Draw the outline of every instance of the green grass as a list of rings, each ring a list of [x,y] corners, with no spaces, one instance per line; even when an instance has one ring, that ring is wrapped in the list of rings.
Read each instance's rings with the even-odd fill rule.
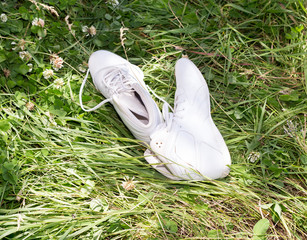
[[[306,185],[307,150],[307,66],[306,53],[307,5],[302,1],[244,1],[240,0],[224,1],[168,1],[164,0],[122,1],[115,7],[102,1],[81,1],[47,0],[43,2],[55,8],[60,17],[53,15],[41,6],[39,11],[30,1],[9,1],[0,5],[1,13],[7,14],[8,22],[0,22],[0,202],[0,239],[261,239],[306,239],[307,226]],[[233,163],[229,177],[216,181],[174,181],[167,179],[150,167],[143,158],[144,147],[128,131],[110,104],[92,113],[82,112],[78,100],[78,91],[85,74],[80,67],[86,68],[89,55],[97,49],[111,50],[143,68],[146,83],[160,96],[173,104],[175,89],[174,64],[185,53],[198,66],[206,79],[211,93],[212,116],[228,145]],[[63,67],[47,80],[43,76],[43,70],[52,69],[49,58],[54,52],[65,60]],[[103,98],[91,84],[86,88],[84,99],[87,106],[94,106]],[[24,47],[33,57],[28,61],[20,59],[21,47],[22,39],[26,41]],[[86,36],[81,27],[94,25],[97,30],[96,36]],[[36,17],[46,20],[44,27],[32,27],[32,20]],[[54,80],[62,77],[65,85],[57,89]],[[126,190],[122,185],[123,181],[134,185],[134,189]],[[120,37],[120,27],[126,27],[124,39]],[[28,102],[34,103],[34,109],[29,110]],[[34,65],[31,73],[27,63]],[[157,101],[160,107],[164,103]]]

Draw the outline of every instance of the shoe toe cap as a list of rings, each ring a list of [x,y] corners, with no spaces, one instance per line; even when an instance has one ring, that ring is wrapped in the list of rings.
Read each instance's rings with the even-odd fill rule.
[[[104,68],[111,67],[122,64],[126,64],[128,62],[125,59],[113,53],[106,50],[100,50],[93,53],[92,54],[89,59],[89,63],[88,63],[90,71],[92,76],[96,76],[95,75],[100,69]]]
[[[203,76],[199,70],[195,65],[193,62],[186,58],[181,58],[181,59],[177,61],[175,68],[176,82],[177,89],[181,89],[182,91],[186,92],[187,96],[191,96],[193,99],[195,95],[199,94],[198,90],[202,88],[202,94],[209,96],[209,92],[207,84]]]

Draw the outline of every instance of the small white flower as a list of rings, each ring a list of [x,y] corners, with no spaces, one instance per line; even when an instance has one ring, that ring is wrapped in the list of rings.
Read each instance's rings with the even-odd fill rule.
[[[18,45],[21,49],[22,50],[26,49],[25,48],[26,41],[23,39],[21,39],[18,44]]]
[[[2,13],[0,16],[1,21],[3,22],[7,22],[8,19],[6,14]]]
[[[64,60],[56,54],[52,54],[50,57],[50,63],[53,64],[53,68],[57,71],[63,67]]]
[[[81,64],[78,66],[78,70],[83,73],[86,72],[86,68]]]
[[[34,18],[32,22],[33,27],[34,26],[37,26],[44,27],[45,22],[44,21],[43,19],[39,18]]]
[[[19,48],[23,51],[24,51],[26,43],[27,42],[23,39],[21,39],[17,44],[15,41],[11,42],[11,45],[15,47],[12,48],[12,50],[17,50],[15,49]]]
[[[57,123],[53,120],[50,119],[50,125],[53,126],[57,126]]]
[[[28,63],[27,66],[29,67],[29,71],[27,72],[32,72],[33,68],[33,64],[32,63]]]
[[[63,60],[61,57],[58,57],[54,59],[53,62],[53,67],[56,71],[62,68],[63,66],[64,61]]]
[[[260,153],[258,152],[251,152],[248,157],[247,159],[252,163],[256,162],[260,157]]]
[[[45,115],[50,118],[53,119],[53,114],[52,114],[48,111],[44,113],[46,114]]]
[[[20,53],[19,51],[19,56],[22,60],[26,59],[24,60],[29,61],[32,57],[28,51],[21,51]]]
[[[46,79],[48,79],[54,75],[54,73],[52,69],[46,69],[43,73],[43,77]]]
[[[88,28],[89,30],[88,26],[82,26],[82,32],[88,32]]]
[[[95,34],[96,36],[96,28],[93,26],[92,26],[88,29],[88,33],[93,37]]]
[[[60,89],[64,84],[64,82],[63,78],[57,78],[54,82],[54,86],[56,89]]]
[[[119,1],[117,0],[108,0],[107,4],[108,3],[110,4],[114,7],[115,7],[119,5]]]
[[[34,103],[33,103],[29,101],[29,102],[26,103],[26,108],[30,111],[32,111],[34,108],[35,107]]]
[[[96,35],[96,28],[93,26],[90,27],[86,26],[82,26],[82,32],[89,33],[85,36],[91,35],[92,36]]]
[[[293,124],[292,120],[287,120],[287,124],[283,126],[284,130],[285,133],[289,135],[287,136],[293,137],[297,135],[298,129],[297,130],[298,124],[294,122]]]

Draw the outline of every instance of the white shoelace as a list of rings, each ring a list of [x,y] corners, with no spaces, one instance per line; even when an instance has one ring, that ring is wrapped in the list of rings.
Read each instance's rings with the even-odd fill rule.
[[[169,131],[176,120],[181,119],[182,116],[180,114],[184,109],[181,104],[182,102],[183,104],[184,100],[183,98],[178,96],[178,99],[175,100],[175,106],[173,110],[167,102],[164,102],[164,104],[162,110],[162,115],[165,121],[164,125],[166,126],[166,130]],[[169,108],[171,108],[172,112],[169,111]]]
[[[109,72],[105,77],[106,81],[105,84],[108,88],[110,95],[112,95],[115,93],[120,93],[126,91],[132,90],[131,85],[133,80],[137,81],[134,77],[129,74],[128,71],[124,71],[119,67],[115,67],[115,69],[114,70]],[[90,109],[85,109],[83,104],[82,97],[83,92],[89,73],[89,68],[81,85],[79,93],[79,99],[80,105],[82,110],[88,112],[96,110],[102,106],[106,103],[111,101],[112,99],[113,98],[108,98],[104,100],[94,107]],[[147,89],[158,99],[164,103],[162,113],[165,120],[166,121],[171,122],[171,120],[169,120],[170,116],[168,116],[173,114],[168,111],[169,107],[173,112],[174,110],[167,101],[160,97],[147,85],[146,84]],[[100,72],[106,69],[107,68],[102,68],[97,72],[95,76]],[[114,78],[119,78],[117,79]]]
[[[124,92],[132,90],[131,84],[132,85],[134,78],[134,77],[130,75],[127,71],[122,70],[122,68],[116,67],[112,67],[109,69],[114,69],[110,71],[102,78],[105,80],[105,84],[109,93],[110,96]],[[89,69],[88,69],[85,77],[81,85],[79,93],[79,98],[81,109],[87,112],[93,111],[99,108],[105,104],[105,103],[109,102],[113,99],[112,98],[108,98],[104,100],[94,107],[90,109],[85,109],[82,100],[82,95],[84,87],[88,77],[89,71]],[[108,68],[102,68],[97,72],[95,76],[97,76],[102,70],[106,70]]]

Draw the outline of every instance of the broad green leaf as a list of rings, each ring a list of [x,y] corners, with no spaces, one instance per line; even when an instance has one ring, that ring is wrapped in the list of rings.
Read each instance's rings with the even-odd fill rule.
[[[277,214],[280,218],[282,214],[282,209],[280,205],[277,203],[274,205],[274,210]]]
[[[0,123],[0,130],[4,131],[5,132],[9,130],[11,128],[8,120],[6,118],[5,120],[1,120]]]
[[[172,233],[176,233],[178,231],[178,227],[176,222],[172,220],[166,221],[166,225],[165,223],[167,230],[168,228],[168,231]]]
[[[243,114],[242,111],[241,111],[238,109],[236,109],[234,113],[234,115],[236,119],[242,119],[243,118]]]
[[[90,203],[90,207],[93,211],[98,212],[100,212],[102,208],[101,200],[99,199],[92,199]]]
[[[108,20],[111,20],[112,18],[113,17],[109,14],[105,14],[105,18]]]
[[[42,149],[41,151],[44,156],[48,156],[49,155],[49,151],[46,149]]]
[[[53,109],[52,111],[50,108],[50,111],[51,113],[60,117],[64,117],[67,113],[66,111],[62,110]]]
[[[298,101],[299,99],[299,95],[296,93],[291,93],[290,95],[286,95],[288,94],[280,96],[280,100],[285,101]]]
[[[6,169],[10,171],[13,170],[14,166],[15,165],[11,162],[5,162],[3,165]]]
[[[265,237],[265,235],[270,225],[270,223],[268,219],[264,218],[260,220],[255,224],[255,225],[253,229],[253,239],[256,240],[264,239]]]
[[[302,25],[298,25],[300,26],[295,27],[295,29],[299,34],[304,28],[304,26]]]
[[[23,75],[26,75],[27,72],[28,74],[29,68],[30,70],[29,66],[25,65],[27,64],[23,64],[19,66],[16,70],[16,72],[17,72]]]
[[[7,83],[7,86],[12,89],[13,88],[17,85],[16,82],[15,82],[11,80],[10,79]]]
[[[2,53],[0,53],[0,63],[6,60],[6,56]]]
[[[102,41],[96,38],[96,39],[93,40],[93,43],[98,47],[102,47],[103,45]]]
[[[37,33],[39,37],[43,38],[44,37],[47,35],[47,31],[45,29],[41,28],[39,28]]]
[[[15,94],[16,99],[18,100],[27,99],[27,96],[24,92],[16,91]]]
[[[30,15],[29,12],[30,11],[23,6],[21,6],[18,10],[21,15],[22,18],[26,20],[28,20]]]
[[[214,229],[209,231],[207,236],[208,236],[209,239],[224,239],[223,236],[223,234],[221,230],[220,229],[216,230]]]
[[[32,33],[35,33],[36,34],[40,28],[39,26],[32,25],[31,28]]]
[[[273,205],[273,203],[268,204],[261,205],[259,206],[263,209],[268,209],[272,207]]]

